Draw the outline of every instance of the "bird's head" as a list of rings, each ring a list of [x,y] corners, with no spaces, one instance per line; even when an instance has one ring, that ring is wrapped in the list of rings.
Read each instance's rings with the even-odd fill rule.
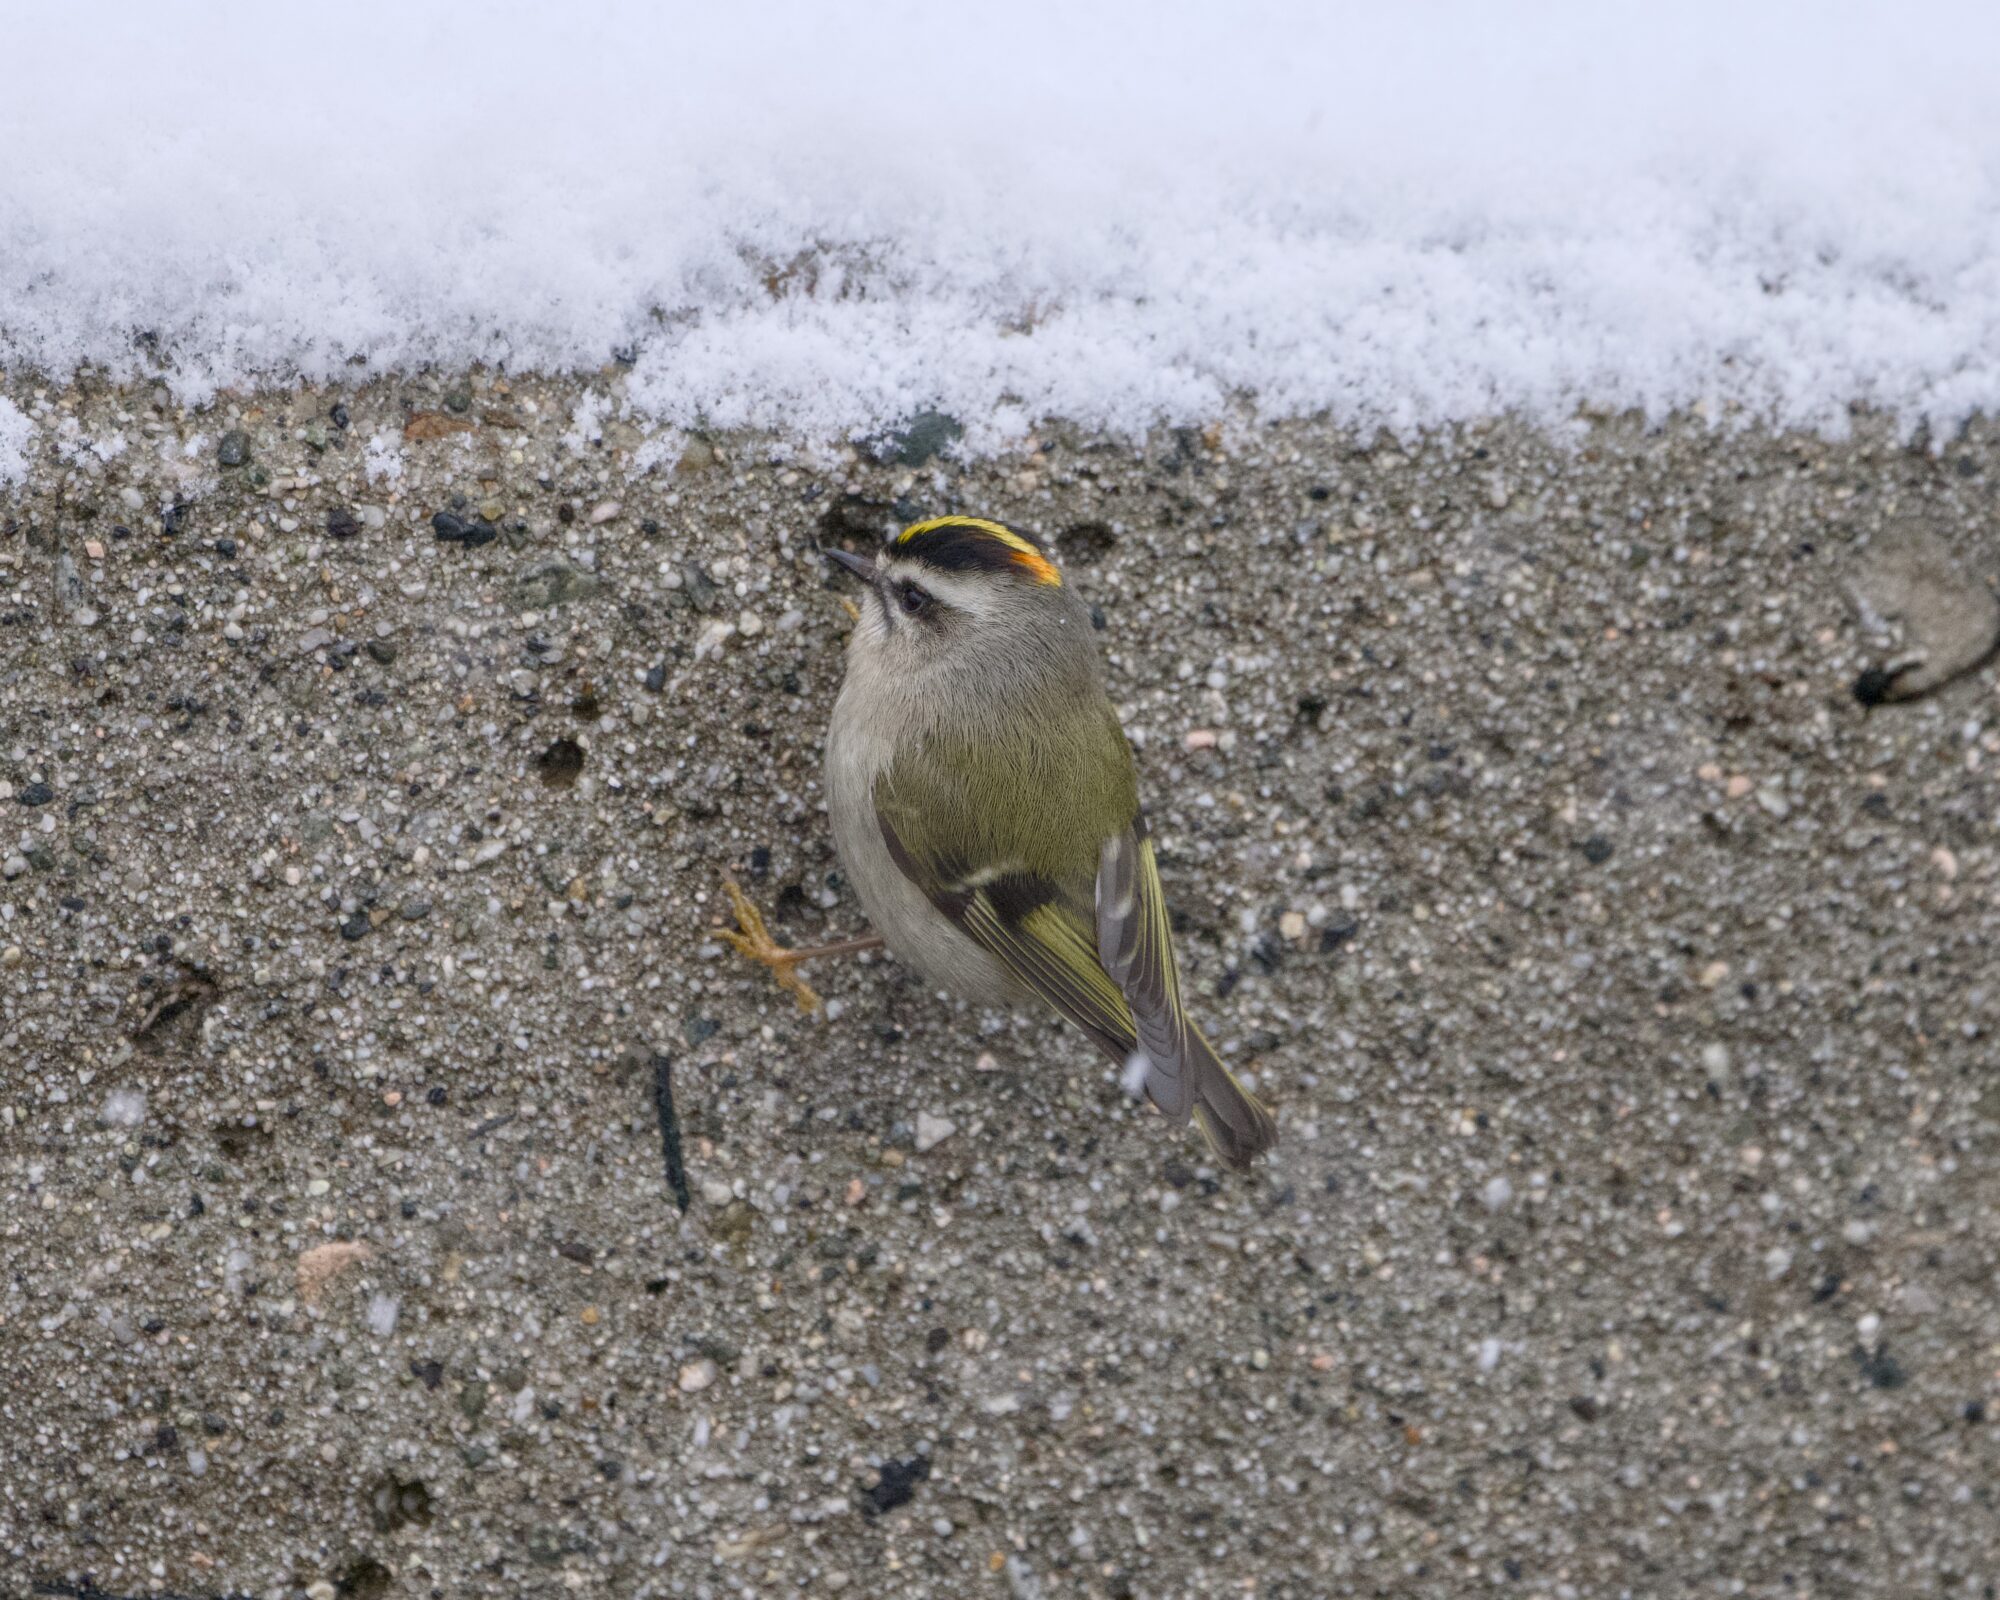
[[[1039,541],[995,521],[950,515],[915,523],[887,541],[872,557],[829,548],[824,554],[859,577],[868,588],[850,646],[851,654],[896,671],[915,674],[940,665],[987,666],[994,671],[1053,652],[1065,655],[1088,644],[1088,615],[1065,587],[1062,576]]]

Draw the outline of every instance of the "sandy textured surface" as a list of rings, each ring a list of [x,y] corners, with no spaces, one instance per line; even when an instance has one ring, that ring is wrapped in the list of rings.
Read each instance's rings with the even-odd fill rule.
[[[1998,1457],[2000,707],[1990,662],[1926,698],[1864,709],[1851,685],[1889,657],[1848,599],[1869,538],[1915,519],[1980,582],[1994,578],[2000,435],[1981,430],[1933,455],[1866,429],[1850,444],[1596,423],[1575,450],[1501,427],[1404,449],[1304,427],[1120,445],[1055,433],[1009,461],[789,460],[748,439],[697,442],[638,472],[640,438],[572,428],[575,389],[474,378],[252,400],[185,417],[144,392],[11,393],[52,439],[0,526],[0,1588],[11,1594],[673,1596],[1985,1595],[2000,1576]],[[1198,1012],[1282,1111],[1282,1148],[1248,1179],[1217,1175],[1060,1025],[953,1009],[883,960],[814,971],[829,1012],[812,1019],[712,939],[731,868],[795,941],[858,931],[828,843],[816,774],[847,621],[813,544],[959,508],[1052,534],[1074,583],[1101,608],[1113,693],[1134,735]],[[670,1194],[652,1091],[670,1058],[692,1204]]]

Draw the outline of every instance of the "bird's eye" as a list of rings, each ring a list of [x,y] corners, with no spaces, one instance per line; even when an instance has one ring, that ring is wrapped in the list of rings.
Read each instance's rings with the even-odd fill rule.
[[[900,587],[900,599],[903,609],[908,613],[913,615],[921,613],[932,603],[932,597],[928,591],[913,582],[905,582]]]

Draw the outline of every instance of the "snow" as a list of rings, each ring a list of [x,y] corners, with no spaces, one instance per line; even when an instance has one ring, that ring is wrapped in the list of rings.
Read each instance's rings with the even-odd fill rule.
[[[9,18],[0,133],[0,369],[62,378],[83,364],[162,379],[191,402],[262,378],[351,378],[436,364],[597,371],[618,351],[633,361],[621,403],[649,425],[755,426],[816,440],[852,436],[935,407],[965,421],[968,448],[991,448],[1051,415],[1125,432],[1256,409],[1413,429],[1508,411],[1551,422],[1589,406],[1759,417],[1839,433],[1856,403],[1945,428],[2000,399],[2000,8],[1972,3],[1589,5],[1097,4],[651,6],[636,0],[343,5],[335,16],[220,0],[75,0]],[[0,401],[0,480],[19,474],[30,444],[19,409]]]
[[[4,396],[0,394],[0,488],[19,480],[26,473],[35,433],[34,425],[26,414]]]
[[[147,1108],[147,1095],[143,1090],[115,1089],[107,1094],[99,1111],[98,1120],[101,1126],[129,1128],[138,1126],[144,1122]]]

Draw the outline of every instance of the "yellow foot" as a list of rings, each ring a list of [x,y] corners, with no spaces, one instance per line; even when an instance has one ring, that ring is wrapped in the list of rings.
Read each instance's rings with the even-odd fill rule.
[[[793,995],[801,1011],[811,1014],[821,1009],[821,999],[795,971],[797,962],[806,957],[782,946],[772,938],[760,913],[732,877],[724,876],[723,885],[731,901],[740,931],[720,930],[721,937],[746,957],[770,968],[777,983]]]

